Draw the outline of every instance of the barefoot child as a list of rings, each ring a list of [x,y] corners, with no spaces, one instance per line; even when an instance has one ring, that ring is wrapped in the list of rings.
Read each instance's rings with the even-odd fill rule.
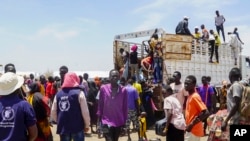
[[[146,128],[146,112],[141,112],[140,117],[139,115],[140,127],[139,125],[140,128],[138,133],[139,137],[139,140],[142,141],[145,139],[145,141],[147,141]]]

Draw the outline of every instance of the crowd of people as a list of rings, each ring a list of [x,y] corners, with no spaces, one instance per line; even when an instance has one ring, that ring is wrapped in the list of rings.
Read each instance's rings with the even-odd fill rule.
[[[122,48],[119,50],[121,55],[116,67],[109,72],[109,78],[103,79],[97,77],[92,81],[88,80],[88,73],[78,76],[75,72],[70,72],[67,66],[62,66],[59,68],[60,76],[49,76],[41,75],[36,79],[32,73],[28,76],[21,76],[17,75],[15,65],[10,63],[5,65],[4,72],[0,77],[0,140],[6,140],[53,141],[53,136],[50,127],[56,124],[56,132],[60,137],[61,141],[81,141],[85,139],[85,134],[90,129],[92,133],[102,134],[106,141],[118,141],[121,134],[125,133],[128,137],[128,141],[132,140],[130,135],[131,131],[138,132],[138,141],[148,140],[146,133],[147,129],[153,126],[156,122],[155,113],[158,110],[153,99],[155,87],[160,86],[162,94],[159,98],[162,103],[163,115],[167,120],[164,131],[166,134],[166,140],[171,141],[199,141],[202,136],[209,135],[209,130],[207,126],[209,117],[220,110],[227,110],[228,112],[221,126],[221,130],[227,132],[228,124],[239,124],[240,116],[238,111],[243,90],[241,84],[245,85],[249,85],[249,78],[241,82],[241,71],[237,68],[232,68],[229,74],[230,83],[222,79],[222,87],[218,88],[210,83],[212,77],[204,75],[201,79],[201,85],[197,85],[198,81],[194,75],[188,75],[183,83],[181,80],[181,73],[177,69],[168,80],[163,80],[162,74],[163,54],[160,40],[156,29],[154,33],[150,38],[147,45],[143,42],[144,49],[147,53],[146,57],[139,61],[136,44],[131,47],[131,52],[126,51]],[[211,29],[209,33],[204,24],[201,24],[202,34],[199,33],[199,28],[195,27],[195,32],[193,35],[188,28],[188,17],[184,17],[183,21],[179,23],[176,29],[176,34],[189,35],[196,39],[208,42],[211,47],[210,63],[213,63],[213,53],[215,49],[216,62],[219,63],[218,48],[221,43],[219,35],[222,31],[223,40],[225,43],[224,26],[225,18],[216,11],[215,23],[218,34]],[[233,34],[243,43],[240,39],[236,27],[233,32],[228,33]],[[140,71],[144,72],[142,77]]]
[[[75,140],[84,140],[84,135],[90,128],[93,133],[93,125],[96,125],[97,119],[97,102],[96,97],[99,89],[102,83],[106,83],[107,79],[100,80],[97,76],[94,81],[88,81],[88,74],[84,73],[82,77],[75,74],[77,73],[70,72],[66,66],[59,67],[60,77],[56,76],[50,76],[40,75],[39,78],[34,78],[34,74],[30,74],[29,76],[21,76],[16,73],[16,69],[14,64],[10,63],[5,65],[4,72],[0,77],[0,110],[1,114],[0,119],[0,133],[1,131],[0,140],[7,140],[12,141],[16,140],[45,141],[53,141],[53,136],[50,127],[57,123],[57,129],[56,133],[60,135],[60,140],[66,141],[71,139]]]
[[[154,33],[151,35],[149,40],[143,41],[141,49],[145,50],[140,59],[137,51],[139,47],[135,44],[130,47],[128,51],[123,48],[119,48],[120,55],[117,54],[115,68],[119,70],[120,74],[127,80],[130,76],[136,76],[137,81],[143,77],[147,79],[152,78],[154,83],[162,83],[163,73],[162,68],[163,70],[163,52],[162,43],[161,39],[158,34],[158,29],[155,29]],[[176,27],[175,31],[177,35],[186,35],[191,36],[194,40],[193,45],[199,46],[202,45],[204,49],[208,48],[209,59],[208,63],[214,63],[218,64],[220,62],[219,49],[222,43],[220,37],[220,33],[222,33],[224,43],[225,43],[224,24],[226,20],[224,16],[220,14],[217,9],[215,19],[215,24],[216,32],[212,29],[208,30],[204,24],[201,24],[200,27],[196,26],[193,33],[189,30],[188,25],[189,17],[184,16],[182,21],[180,21]],[[230,39],[228,43],[232,50],[232,55],[235,60],[234,64],[237,66],[238,62],[238,58],[242,48],[243,47],[240,46],[244,44],[240,38],[237,26],[233,32],[228,32],[228,35],[230,35]],[[198,30],[201,29],[201,32]],[[139,74],[143,74],[142,76]]]
[[[88,74],[84,73],[83,76],[77,76],[75,72],[70,72],[66,65],[59,68],[60,76],[49,76],[41,75],[36,79],[32,73],[28,76],[21,76],[16,73],[16,69],[14,64],[5,64],[4,71],[0,78],[0,112],[2,113],[0,117],[1,121],[0,128],[1,133],[0,140],[21,140],[50,141],[54,139],[50,127],[56,124],[56,133],[60,136],[60,140],[66,141],[75,140],[84,140],[85,133],[91,128],[91,133],[102,134],[105,139],[109,141],[117,141],[120,135],[124,133],[128,135],[128,140],[131,140],[130,133],[131,130],[138,132],[138,139],[147,139],[146,132],[147,128],[154,124],[154,116],[152,106],[152,99],[153,93],[150,85],[146,82],[138,83],[135,76],[127,80],[119,74],[117,70],[111,70],[108,78],[100,78],[96,77],[93,82],[88,80]],[[130,125],[132,121],[134,128],[130,130]]]
[[[5,65],[5,72],[0,78],[0,113],[1,111],[0,136],[0,140],[24,140],[47,141],[53,140],[51,129],[52,124],[57,124],[57,129],[56,133],[59,134],[61,140],[84,140],[86,132],[91,128],[91,133],[97,133],[99,122],[101,126],[100,132],[107,141],[118,141],[121,134],[125,132],[131,141],[130,132],[134,131],[138,133],[138,140],[148,140],[146,133],[147,129],[155,124],[156,119],[153,98],[153,91],[155,86],[152,79],[137,81],[135,75],[126,79],[116,69],[112,69],[109,74],[109,79],[102,81],[96,77],[94,81],[88,81],[88,74],[84,74],[82,80],[75,72],[70,72],[66,66],[59,67],[60,77],[54,82],[54,77],[41,75],[38,80],[34,79],[32,74],[28,77],[20,76],[16,74],[16,69],[13,63]],[[239,124],[239,117],[237,110],[239,106],[242,92],[241,84],[248,85],[249,79],[241,80],[241,71],[237,68],[232,68],[229,74],[230,84],[223,79],[221,88],[217,88],[210,82],[212,77],[206,76],[201,77],[201,85],[197,85],[196,77],[192,75],[187,76],[184,82],[181,82],[181,73],[177,70],[162,86],[164,116],[167,120],[165,131],[167,140],[190,141],[198,141],[202,137],[209,134],[207,126],[208,117],[218,111],[227,109],[228,113],[221,126],[222,131],[227,130],[228,123],[233,124]],[[96,126],[95,131],[93,126]]]

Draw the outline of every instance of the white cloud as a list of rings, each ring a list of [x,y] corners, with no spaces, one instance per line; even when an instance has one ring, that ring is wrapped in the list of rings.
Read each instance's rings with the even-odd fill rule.
[[[146,29],[155,28],[161,21],[164,17],[162,14],[158,13],[149,13],[151,14],[147,15],[143,22],[135,28],[135,31],[145,30]]]
[[[216,8],[223,5],[231,4],[233,2],[227,2],[227,0],[223,0],[218,3],[217,0],[201,0],[203,1],[197,0],[183,0],[179,1],[173,0],[156,0],[136,8],[133,12],[136,14],[145,15],[141,21],[142,21],[135,29],[137,30],[135,31],[148,29],[153,27],[154,28],[158,25],[162,23],[160,22],[166,19],[164,18],[169,18],[170,20],[172,15],[173,17],[173,11],[177,10],[177,9],[181,10],[181,8],[188,6],[189,8],[194,7],[196,7],[196,11],[201,11],[203,11],[204,5],[211,7]],[[212,15],[208,14],[203,14],[201,15],[202,12],[201,13],[197,12],[197,17],[203,17],[203,19],[207,19]],[[186,13],[188,14],[190,14],[191,13]]]
[[[65,39],[74,37],[78,35],[79,33],[78,31],[74,30],[59,31],[58,29],[50,27],[44,27],[46,28],[39,29],[35,35],[36,38],[44,37],[49,36],[51,36],[59,40],[63,40]]]
[[[77,19],[77,20],[84,23],[93,24],[95,25],[98,24],[98,21],[91,19],[79,17],[75,19]]]
[[[230,17],[230,14],[228,17],[224,17],[226,18],[226,22],[229,21],[231,22],[229,23],[242,23],[244,21],[248,21],[250,19],[250,15],[248,14],[243,14],[245,15],[241,14],[243,15],[239,15],[232,17]]]
[[[164,4],[168,1],[166,0],[155,0],[151,3],[149,3],[140,7],[136,8],[133,12],[135,13],[142,12],[153,9],[158,8],[164,6]]]
[[[230,1],[226,0],[220,0],[218,3],[218,0],[178,0],[180,1],[172,0],[155,0],[151,2],[136,8],[133,12],[136,13],[148,11],[154,10],[169,9],[178,9],[178,7],[186,7],[188,8],[193,7],[200,8],[200,11],[204,11],[204,5],[206,9],[222,8],[221,7],[221,6],[234,4],[237,1],[233,0]],[[180,8],[179,10],[181,10]]]
[[[188,5],[198,8],[200,8],[202,12],[204,9],[204,8],[208,9],[221,8],[221,6],[225,5],[229,5],[234,3],[234,0],[229,1],[227,0],[219,0],[221,1],[215,0],[181,0],[180,2],[179,0],[181,6],[187,5],[188,7]],[[174,7],[174,2],[173,5]],[[175,5],[177,5],[176,3]]]
[[[0,32],[2,35],[9,36],[11,38],[15,38],[25,40],[36,40],[49,37],[49,38],[53,38],[59,40],[64,40],[66,39],[75,37],[79,35],[81,30],[77,29],[73,29],[67,28],[66,27],[57,25],[58,26],[49,26],[43,27],[39,29],[32,34],[28,35],[23,33],[10,32],[8,29],[0,28]]]

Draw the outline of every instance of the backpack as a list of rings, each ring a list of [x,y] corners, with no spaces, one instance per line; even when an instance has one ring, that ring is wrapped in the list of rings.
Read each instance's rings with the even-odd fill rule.
[[[248,86],[246,86],[242,85],[243,91],[242,90],[242,95],[240,105],[240,112],[241,116],[247,120],[250,120],[250,87]]]

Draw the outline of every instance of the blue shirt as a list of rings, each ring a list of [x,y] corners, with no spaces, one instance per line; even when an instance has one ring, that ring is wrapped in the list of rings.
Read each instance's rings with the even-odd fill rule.
[[[199,87],[199,93],[203,102],[204,102],[207,107],[211,107],[212,105],[212,96],[214,93],[213,87],[209,85],[206,86],[202,85],[200,86]]]
[[[31,105],[26,101],[19,98],[17,94],[10,94],[12,95],[2,96],[0,99],[0,140],[3,141],[26,141],[28,140],[27,131],[28,127],[32,126],[36,124],[36,120],[35,113]]]
[[[136,103],[139,97],[139,95],[137,91],[132,85],[128,84],[125,88],[126,88],[128,97],[128,110],[136,110],[136,104],[135,101]]]

